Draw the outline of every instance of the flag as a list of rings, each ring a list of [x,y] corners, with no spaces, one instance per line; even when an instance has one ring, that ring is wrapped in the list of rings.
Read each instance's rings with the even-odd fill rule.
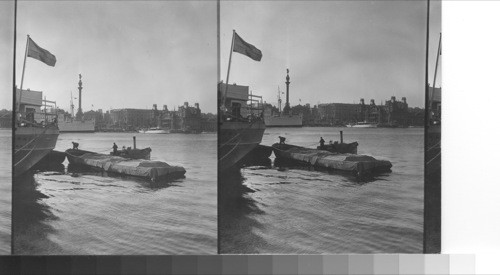
[[[254,46],[246,42],[235,32],[234,33],[235,37],[234,38],[233,51],[247,56],[256,61],[260,61],[262,57],[262,55],[261,51]]]
[[[48,51],[40,47],[29,37],[28,38],[28,51],[27,56],[30,57],[37,59],[46,64],[50,66],[55,66],[56,61],[56,57]]]

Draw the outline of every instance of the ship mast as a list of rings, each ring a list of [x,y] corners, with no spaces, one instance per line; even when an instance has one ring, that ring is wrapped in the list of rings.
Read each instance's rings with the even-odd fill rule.
[[[71,118],[74,118],[74,106],[72,92],[71,90],[70,108],[71,114]]]
[[[281,92],[279,88],[279,84],[278,86],[278,104],[279,112],[280,114],[282,110],[281,109],[281,105],[282,101],[280,96]]]

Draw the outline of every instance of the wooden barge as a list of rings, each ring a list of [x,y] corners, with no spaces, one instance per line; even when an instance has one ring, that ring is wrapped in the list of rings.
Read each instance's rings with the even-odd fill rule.
[[[293,145],[276,143],[272,145],[274,153],[276,157],[308,164],[317,167],[332,170],[337,170],[351,172],[357,176],[362,176],[385,172],[389,172],[392,166],[391,162],[384,160],[378,160],[371,156],[350,154],[336,153],[329,152],[325,150],[311,149]]]
[[[119,156],[108,155],[77,149],[66,149],[66,155],[70,164],[88,166],[109,172],[125,175],[138,177],[156,182],[158,181],[170,179],[182,178],[186,172],[185,168],[178,166],[172,166],[164,162],[139,159],[126,158]]]

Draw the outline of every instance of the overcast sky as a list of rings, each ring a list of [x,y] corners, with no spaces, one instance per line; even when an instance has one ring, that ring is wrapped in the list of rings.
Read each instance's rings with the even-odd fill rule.
[[[221,1],[221,78],[225,83],[233,28],[247,42],[259,48],[264,53],[260,63],[238,53],[233,54],[229,83],[249,85],[254,94],[263,95],[265,101],[276,104],[277,100],[277,87],[285,91],[286,68],[290,68],[290,100],[292,105],[309,103],[312,105],[331,102],[358,103],[361,97],[368,101],[373,98],[379,104],[394,95],[399,101],[404,95],[411,107],[424,107],[426,10],[426,1],[274,1]],[[430,75],[433,75],[441,24],[441,2],[431,1],[431,38],[429,58]]]
[[[118,108],[151,108],[152,104],[167,104],[170,110],[186,101],[199,102],[204,112],[216,112],[215,88],[211,89],[216,77],[216,2],[138,1],[117,2],[79,1],[20,1],[18,5],[17,66],[16,85],[20,83],[27,33],[40,46],[52,52],[57,58],[56,67],[50,67],[30,57],[27,62],[24,88],[44,91],[48,99],[56,100],[62,108],[69,110],[70,93],[77,97],[78,73],[83,74],[83,110]],[[410,106],[423,106],[424,96],[423,90],[424,76],[426,1],[246,1],[221,1],[221,78],[225,81],[232,31],[236,30],[243,39],[259,48],[263,53],[262,62],[257,62],[237,53],[233,54],[233,63],[229,82],[250,86],[254,93],[263,95],[266,102],[277,103],[277,85],[284,91],[286,68],[290,68],[291,84],[291,104],[327,102],[358,102],[361,97],[367,101],[372,98],[378,103],[394,95],[399,99],[406,95]],[[0,1],[1,41],[0,81],[2,97],[0,108],[11,109],[13,2]],[[431,1],[430,83],[433,73],[441,22],[441,1]]]
[[[17,36],[16,85],[20,85],[27,33],[41,47],[49,51],[57,57],[56,67],[50,67],[39,61],[28,57],[23,88],[43,91],[47,99],[56,100],[60,107],[69,111],[70,92],[77,98],[78,73],[82,73],[83,89],[83,99],[82,108],[86,111],[93,109],[128,108],[150,108],[156,103],[161,108],[165,103],[171,110],[187,101],[192,105],[198,101],[203,112],[216,112],[216,72],[217,66],[216,45],[216,2],[192,1],[188,2],[168,1],[22,1],[18,3],[18,31]],[[79,101],[74,101],[76,109]],[[5,43],[2,39],[2,49]]]

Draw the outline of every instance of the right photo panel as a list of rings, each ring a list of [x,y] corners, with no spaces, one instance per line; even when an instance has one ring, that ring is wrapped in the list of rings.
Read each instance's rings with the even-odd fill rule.
[[[219,254],[323,254],[346,253],[439,253],[440,231],[440,98],[441,90],[440,67],[441,1],[220,1],[218,29],[219,43],[218,107],[218,220]],[[431,127],[434,133],[433,140],[425,137]],[[432,178],[432,187],[424,184],[426,176]],[[434,164],[432,172],[425,163]]]

